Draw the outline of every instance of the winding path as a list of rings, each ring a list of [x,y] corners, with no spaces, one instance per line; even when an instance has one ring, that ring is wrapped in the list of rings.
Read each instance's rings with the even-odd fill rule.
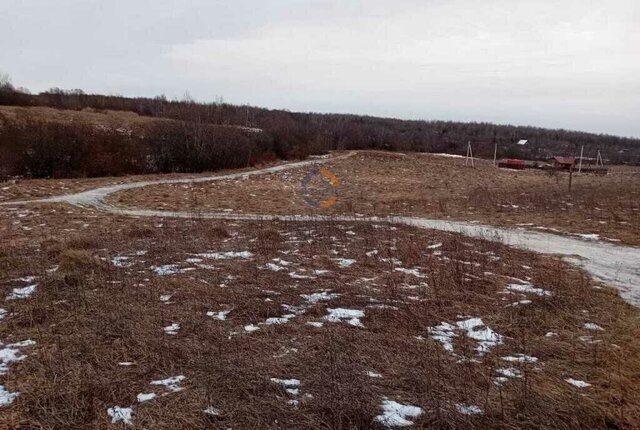
[[[349,216],[237,214],[218,212],[203,212],[196,215],[201,218],[229,220],[269,220],[303,222],[316,221],[384,222],[457,233],[469,236],[503,243],[514,247],[539,253],[559,255],[565,260],[587,271],[596,279],[619,289],[623,298],[633,305],[640,306],[640,248],[615,245],[596,241],[592,241],[517,228],[503,228],[466,222],[439,220],[415,217],[359,217]],[[352,156],[352,152],[338,157],[289,163],[252,171],[217,176],[179,179],[166,179],[128,183],[102,187],[82,192],[40,199],[0,203],[0,206],[13,206],[34,203],[62,203],[91,208],[113,214],[140,217],[162,217],[189,218],[197,216],[190,212],[184,212],[118,208],[105,203],[105,198],[112,193],[154,185],[165,184],[207,182],[243,178],[250,176],[283,171],[307,166]]]

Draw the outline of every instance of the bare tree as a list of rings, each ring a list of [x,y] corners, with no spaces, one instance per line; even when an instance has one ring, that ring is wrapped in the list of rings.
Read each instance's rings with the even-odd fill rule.
[[[13,90],[14,88],[11,82],[11,78],[8,74],[0,72],[0,91],[2,91]]]

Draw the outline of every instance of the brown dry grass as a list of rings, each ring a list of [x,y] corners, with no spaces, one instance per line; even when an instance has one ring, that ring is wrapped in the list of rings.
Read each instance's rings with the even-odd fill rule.
[[[353,223],[260,223],[120,218],[52,204],[19,211],[0,211],[0,284],[5,294],[22,284],[17,277],[39,275],[37,292],[29,299],[4,301],[8,314],[0,324],[0,341],[7,343],[32,338],[37,344],[24,350],[29,357],[13,366],[1,384],[21,394],[15,403],[0,414],[0,428],[113,428],[106,413],[107,407],[135,405],[134,428],[379,428],[372,420],[380,412],[382,397],[422,407],[426,413],[416,420],[416,428],[639,428],[640,420],[640,334],[637,310],[627,305],[609,288],[597,288],[584,274],[553,258],[535,255],[487,242],[437,232]],[[428,336],[428,328],[445,321],[453,323],[463,316],[477,316],[506,339],[482,357],[473,350],[477,343],[463,336],[455,339],[455,357]],[[530,296],[529,306],[505,307],[520,296],[500,294],[512,277],[525,278],[554,294],[549,297]],[[498,367],[511,367],[499,357],[524,353],[540,358],[535,365],[518,365],[524,376],[498,388],[493,382]],[[327,322],[319,329],[305,323],[322,320],[329,306],[365,310],[364,328]],[[258,332],[246,333],[243,327],[285,314],[282,305],[308,306],[305,313],[282,325],[262,326]],[[201,252],[246,250],[255,254],[252,259],[186,261]],[[269,378],[300,378],[299,408],[286,403],[294,398]],[[169,393],[149,381],[184,374],[183,391]],[[300,295],[327,290],[341,295],[331,301],[308,305]],[[192,271],[158,277],[150,268],[170,264]],[[428,276],[423,279],[395,271],[392,257]],[[470,416],[457,413],[455,403],[478,405],[485,414]],[[263,268],[278,257],[291,263],[278,273]],[[579,390],[563,381],[569,377],[586,380],[593,386]],[[205,312],[231,310],[225,322],[208,318]],[[115,267],[111,261],[116,256],[130,256],[131,267]],[[137,393],[157,392],[157,399],[137,405]],[[182,325],[177,335],[166,335],[161,329],[175,322]],[[220,417],[208,417],[202,411],[209,404],[221,410]],[[357,260],[350,268],[339,268],[336,257]],[[595,332],[584,329],[584,322],[597,323],[606,330]],[[368,378],[366,371],[380,372],[384,378]],[[441,241],[440,255],[427,247]],[[170,303],[160,302],[160,295],[171,295]],[[294,279],[290,272],[314,278]],[[370,307],[384,304],[398,309]],[[579,337],[594,336],[589,343]],[[557,337],[544,337],[551,330]]]
[[[332,162],[327,165],[341,181],[337,204],[322,213],[333,214],[401,215],[479,221],[494,225],[514,226],[523,225],[573,234],[597,233],[605,238],[640,246],[640,175],[632,168],[614,168],[617,173],[606,176],[574,175],[572,193],[568,194],[568,175],[529,170],[519,171],[496,169],[487,161],[476,160],[476,169],[464,167],[464,160],[417,154],[402,155],[391,153],[362,152],[353,157]],[[303,202],[301,182],[308,168],[244,179],[208,183],[164,185],[113,195],[110,202],[119,205],[174,210],[214,211],[228,209],[239,212],[288,214],[293,213],[317,213]]]

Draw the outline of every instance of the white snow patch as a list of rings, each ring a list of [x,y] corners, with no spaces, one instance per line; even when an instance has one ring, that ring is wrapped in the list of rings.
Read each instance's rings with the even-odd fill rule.
[[[428,328],[428,332],[433,339],[441,343],[446,351],[453,352],[453,339],[456,335],[454,331],[456,327],[446,322],[443,322],[437,326],[431,327]]]
[[[316,322],[312,321],[305,323],[314,327],[319,328],[323,327],[323,323],[321,322]]]
[[[475,349],[481,354],[488,352],[490,348],[502,343],[503,337],[485,325],[481,318],[471,318],[459,321],[454,325],[444,322],[436,326],[427,329],[431,337],[442,344],[445,350],[453,352],[453,338],[458,336],[455,332],[456,328],[465,331],[468,337],[478,342],[478,346]]]
[[[534,363],[538,361],[538,358],[524,354],[519,353],[512,356],[507,356],[500,358],[503,360],[508,362],[529,363]]]
[[[165,276],[172,275],[178,273],[178,266],[174,264],[168,264],[170,265],[156,266],[151,267],[155,274],[159,276]]]
[[[424,278],[427,276],[422,274],[421,274],[418,269],[396,268],[394,268],[394,271],[412,275],[419,278]]]
[[[336,261],[339,267],[343,268],[347,268],[354,264],[357,261],[353,259],[336,259]]]
[[[551,292],[545,290],[541,288],[534,287],[531,283],[524,283],[522,284],[509,284],[506,288],[506,290],[511,292],[528,293],[534,294],[540,296],[552,296]]]
[[[270,263],[266,263],[265,268],[276,272],[286,269],[282,266],[280,266],[276,264],[272,263],[268,262]]]
[[[3,406],[7,406],[11,404],[19,394],[19,392],[10,392],[2,385],[0,385],[0,407]]]
[[[359,310],[340,308],[327,308],[328,314],[324,319],[330,322],[338,322],[345,321],[352,326],[363,327],[363,325],[360,320],[365,315],[363,310]]]
[[[290,319],[294,318],[297,315],[293,314],[286,314],[288,315],[284,315],[281,317],[272,317],[267,319],[264,324],[269,325],[278,325],[288,323]]]
[[[583,239],[592,241],[596,241],[600,240],[600,235],[598,234],[574,234],[577,236]]]
[[[565,381],[570,384],[576,386],[574,387],[582,388],[586,388],[592,385],[582,380],[578,380],[571,378],[566,378]]]
[[[220,311],[216,312],[212,311],[208,311],[206,315],[214,319],[219,320],[221,321],[226,320],[227,315],[230,313],[230,310],[223,310],[225,311]]]
[[[456,408],[459,413],[465,415],[471,415],[482,414],[483,410],[477,406],[473,405],[469,405],[459,404],[460,403],[456,404]]]
[[[600,326],[594,323],[589,322],[584,324],[584,328],[588,329],[589,330],[600,331],[604,331],[604,329]]]
[[[157,396],[156,395],[155,393],[139,393],[137,396],[137,400],[140,404],[141,403],[152,400],[153,399]]]
[[[502,336],[485,326],[481,318],[471,318],[469,319],[460,321],[456,323],[459,328],[466,331],[467,336],[479,342],[479,346],[475,349],[482,354],[487,352],[490,348],[502,343]]]
[[[5,375],[8,373],[10,365],[14,363],[25,359],[27,355],[21,353],[20,348],[36,345],[33,340],[25,340],[25,341],[4,345],[0,344],[0,375]]]
[[[132,425],[132,418],[134,414],[132,408],[124,408],[119,406],[115,406],[107,409],[107,413],[112,419],[112,424],[116,424],[122,422],[127,425]]]
[[[155,380],[150,383],[152,385],[162,385],[172,392],[175,392],[183,390],[185,388],[179,387],[179,383],[186,379],[186,377],[182,375],[177,375],[179,376],[170,377],[166,379],[160,380]]]
[[[260,329],[261,328],[256,325],[252,324],[248,324],[250,325],[245,325],[244,328],[245,331],[250,333],[256,331]]]
[[[366,374],[368,377],[375,378],[382,378],[382,374],[372,371],[367,371]]]
[[[301,294],[302,298],[311,303],[317,303],[321,301],[328,301],[339,297],[339,294],[335,293],[329,293],[326,291],[316,293],[308,294]]]
[[[126,268],[132,266],[133,264],[131,257],[125,256],[116,256],[111,259],[112,264],[116,267],[122,268]]]
[[[288,388],[292,388],[299,387],[300,385],[300,380],[296,379],[288,379],[270,378],[271,382],[281,385]]]
[[[5,315],[6,317],[7,311],[5,309],[1,308],[0,309],[0,320],[4,319]]]
[[[163,328],[164,332],[168,335],[176,335],[180,328],[180,324],[178,323],[174,323],[170,325]]]
[[[212,406],[208,406],[202,411],[206,414],[212,416],[219,416],[222,414],[221,410],[216,408]]]
[[[416,418],[423,414],[423,409],[419,407],[410,405],[404,405],[394,401],[385,399],[382,404],[383,413],[375,417],[373,420],[387,427],[403,427],[410,426],[415,423],[408,418]]]
[[[29,298],[36,290],[38,284],[34,284],[29,286],[21,288],[14,288],[10,294],[5,298],[8,300],[20,299]]]
[[[220,260],[237,258],[248,259],[253,258],[254,254],[248,251],[242,251],[238,252],[230,251],[228,252],[209,252],[197,254],[196,255],[203,258]]]

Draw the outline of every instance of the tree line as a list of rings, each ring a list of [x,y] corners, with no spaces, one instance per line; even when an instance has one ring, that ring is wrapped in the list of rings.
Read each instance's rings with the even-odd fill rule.
[[[336,149],[371,149],[395,151],[439,152],[464,154],[468,142],[472,143],[475,155],[491,158],[497,145],[499,158],[543,159],[555,155],[577,155],[584,144],[585,156],[595,157],[598,150],[611,163],[640,164],[640,140],[581,132],[518,126],[440,121],[414,121],[356,115],[308,113],[299,113],[223,103],[197,103],[190,99],[170,100],[163,96],[150,98],[87,94],[80,90],[53,89],[37,94],[15,88],[6,80],[0,83],[0,105],[21,106],[45,106],[59,109],[131,111],[144,116],[172,120],[154,122],[143,130],[128,134],[81,124],[64,124],[29,118],[16,122],[5,119],[0,122],[0,173],[49,177],[94,176],[162,172],[193,172],[245,166],[276,158],[283,159],[299,158]],[[257,132],[230,125],[259,128],[263,132]],[[514,144],[522,138],[530,142],[524,146]]]

